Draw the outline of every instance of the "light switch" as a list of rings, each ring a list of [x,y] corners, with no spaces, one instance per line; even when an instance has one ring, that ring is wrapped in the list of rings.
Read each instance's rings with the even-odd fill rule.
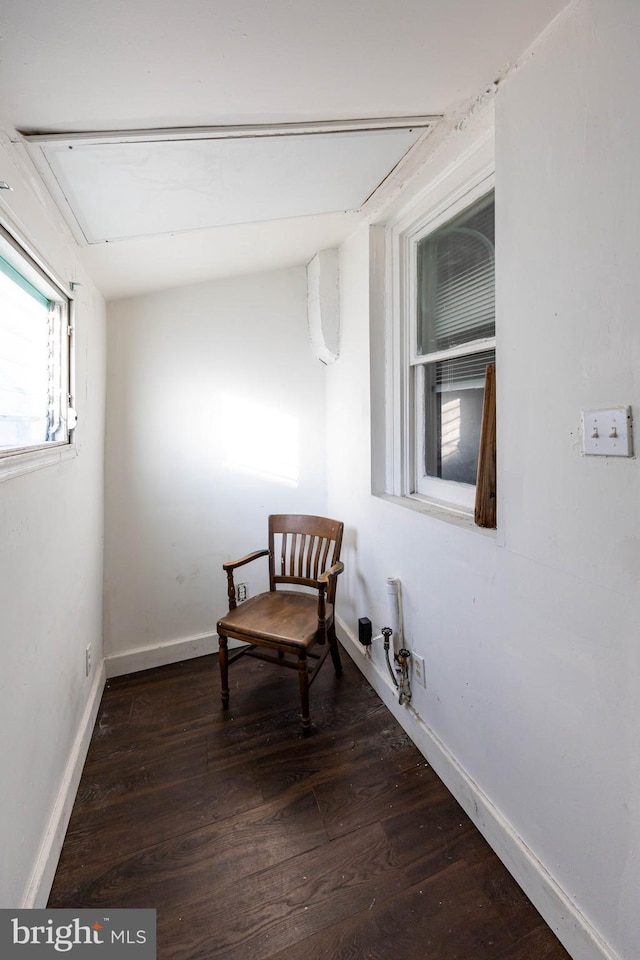
[[[587,411],[582,411],[583,443],[583,450],[586,455],[629,457],[633,455],[632,438],[631,407],[619,407],[610,409]]]

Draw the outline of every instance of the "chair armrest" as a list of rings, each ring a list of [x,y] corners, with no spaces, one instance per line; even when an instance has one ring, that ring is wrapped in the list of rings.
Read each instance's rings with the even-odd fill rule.
[[[232,571],[236,568],[246,564],[260,557],[267,556],[269,555],[269,550],[267,549],[257,551],[253,552],[237,560],[227,562],[223,564],[223,569],[228,572]]]
[[[233,571],[237,568],[242,566],[258,558],[269,555],[269,549],[262,549],[264,550],[255,551],[237,560],[227,562],[223,564],[223,568],[227,575],[227,590],[229,606],[229,611],[235,609],[237,605]]]
[[[326,594],[331,586],[331,582],[343,571],[344,565],[341,561],[337,561],[332,567],[322,573],[318,578],[319,591],[318,598],[318,643],[325,644],[327,637],[326,606]],[[329,590],[329,596],[333,599],[332,595],[333,591]]]
[[[321,583],[328,584],[330,580],[336,578],[344,569],[344,565],[341,561],[337,561],[335,564],[323,573],[319,575],[318,582]]]

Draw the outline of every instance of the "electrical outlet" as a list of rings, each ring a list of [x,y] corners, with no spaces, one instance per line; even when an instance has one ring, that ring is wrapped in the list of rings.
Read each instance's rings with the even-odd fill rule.
[[[413,674],[415,683],[423,687],[426,687],[425,669],[424,658],[416,653],[412,653],[411,661],[413,665]]]
[[[241,603],[247,600],[247,584],[244,582],[238,584],[236,588],[236,595],[237,603]]]
[[[92,646],[88,645],[85,650],[85,673],[86,677],[89,677],[91,671],[92,659],[91,651],[91,647]]]

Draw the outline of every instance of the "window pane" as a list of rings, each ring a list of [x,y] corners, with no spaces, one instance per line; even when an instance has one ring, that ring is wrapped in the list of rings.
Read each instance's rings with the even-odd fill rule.
[[[421,240],[417,246],[417,272],[418,294],[417,317],[417,351],[420,356],[481,338],[494,336],[495,330],[494,255],[495,232],[494,227],[494,196],[490,194],[439,229]]]
[[[471,484],[475,484],[476,480],[486,369],[487,365],[494,362],[496,352],[492,350],[446,361],[426,365],[424,373],[425,379],[425,434],[424,443],[425,459],[424,470],[426,476]]]
[[[63,310],[61,304],[51,301],[11,264],[0,257],[0,452],[40,445],[67,439],[65,422],[61,411],[66,408],[66,396],[62,381],[63,361],[62,350],[63,328]]]

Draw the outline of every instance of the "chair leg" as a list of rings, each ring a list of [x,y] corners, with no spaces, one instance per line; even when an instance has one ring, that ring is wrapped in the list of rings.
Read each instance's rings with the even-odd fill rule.
[[[221,678],[221,696],[223,709],[228,709],[229,703],[228,668],[228,658],[227,637],[219,635],[219,659]]]
[[[340,676],[342,673],[342,667],[338,643],[334,624],[331,624],[327,632],[328,634],[328,639],[330,646],[330,652],[336,676]]]
[[[305,654],[300,654],[298,661],[298,667],[301,703],[301,716],[303,736],[307,737],[310,733],[309,694],[309,680],[307,660]]]

